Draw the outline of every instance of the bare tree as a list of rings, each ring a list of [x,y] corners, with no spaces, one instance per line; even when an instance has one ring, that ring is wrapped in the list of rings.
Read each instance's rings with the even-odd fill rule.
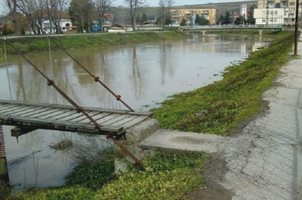
[[[174,0],[159,0],[160,13],[160,17],[163,30],[165,30],[165,26],[167,18],[167,17],[169,14],[170,10],[174,3]]]
[[[17,20],[17,0],[6,0],[3,2],[1,2],[5,4],[3,5],[8,8],[9,12],[13,17],[14,25],[14,30],[16,34],[19,34],[20,32],[19,26]]]
[[[82,31],[90,31],[90,26],[92,22],[95,11],[94,9],[95,7],[94,2],[91,0],[72,0],[70,4],[70,6],[69,10],[70,14],[80,26]]]
[[[9,9],[10,13],[12,13],[16,12],[16,8],[17,0],[6,0],[3,2],[1,2],[5,4],[4,5]]]
[[[144,0],[125,0],[129,5],[130,19],[133,30],[134,32],[135,30],[136,25],[137,11],[138,7],[140,7],[144,2]]]
[[[69,1],[70,0],[3,0],[3,1],[13,17],[15,22],[15,32],[18,33],[20,32],[20,24],[17,23],[16,17],[19,13],[24,15],[30,27],[35,34],[42,34],[42,24],[44,19],[48,19],[50,27],[51,32],[55,27],[57,33],[61,31],[60,26],[59,27],[62,16],[62,13]]]
[[[43,17],[45,9],[45,3],[44,1],[34,0],[18,0],[16,4],[17,11],[21,13],[26,17],[29,24],[30,24],[31,28],[35,34],[42,34],[42,27]]]
[[[62,18],[62,14],[64,9],[68,3],[68,0],[45,0],[47,15],[48,20],[49,20],[50,27],[50,32],[51,34],[54,27],[56,32],[57,33],[61,33],[61,31],[60,22]]]
[[[113,2],[115,1],[113,0],[95,0],[95,4],[99,17],[103,17],[105,14],[105,13],[109,11],[111,7]]]

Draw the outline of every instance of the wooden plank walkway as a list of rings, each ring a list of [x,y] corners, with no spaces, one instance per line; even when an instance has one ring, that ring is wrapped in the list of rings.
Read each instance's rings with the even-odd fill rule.
[[[108,133],[118,136],[124,133],[126,129],[138,124],[147,119],[151,116],[151,113],[139,113],[128,111],[112,110],[108,110],[96,108],[84,108],[91,117],[97,121],[101,126],[101,131],[96,128],[82,113],[79,113],[71,106],[52,104],[40,104],[12,101],[6,101],[0,100],[0,124],[5,125],[10,125],[19,127],[30,130],[40,129],[44,129],[65,131],[86,133],[107,135]]]

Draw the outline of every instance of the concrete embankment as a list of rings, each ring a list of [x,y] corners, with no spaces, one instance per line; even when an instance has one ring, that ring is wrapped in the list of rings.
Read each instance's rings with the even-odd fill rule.
[[[240,134],[229,139],[220,149],[220,154],[226,163],[226,172],[223,177],[222,185],[227,189],[232,191],[234,195],[232,199],[250,199],[257,200],[272,199],[277,200],[290,199],[297,200],[302,199],[302,59],[298,58],[293,60],[283,67],[274,87],[269,90],[263,95],[263,99],[268,102],[269,109],[262,115],[253,120],[244,128]],[[302,46],[300,41],[299,48],[299,54],[302,55]]]

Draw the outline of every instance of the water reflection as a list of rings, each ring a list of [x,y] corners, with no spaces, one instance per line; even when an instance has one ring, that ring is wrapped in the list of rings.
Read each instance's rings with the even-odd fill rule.
[[[105,50],[97,49],[87,49],[75,50],[71,52],[82,64],[98,76],[111,88],[121,94],[124,100],[136,110],[147,110],[161,102],[169,96],[180,92],[192,90],[206,85],[221,78],[221,72],[232,62],[239,61],[248,56],[249,52],[266,44],[261,37],[245,36],[210,35],[205,37],[200,34],[192,34],[188,39],[178,42],[169,42],[142,44]],[[10,127],[5,127],[5,136],[11,183],[20,187],[27,186],[54,186],[63,184],[63,178],[72,168],[75,164],[78,156],[82,154],[87,155],[89,151],[93,154],[106,145],[101,137],[87,137],[79,134],[58,132],[43,130],[38,130],[21,137],[18,144],[10,135]],[[116,102],[115,98],[98,84],[94,82],[92,78],[72,60],[60,52],[52,52],[53,62],[50,61],[47,53],[29,55],[30,59],[46,74],[57,82],[59,87],[83,106],[98,107],[114,109],[125,109],[122,105]],[[0,99],[10,99],[22,101],[68,104],[53,88],[48,87],[45,80],[27,63],[17,58],[10,58],[10,64],[0,68]],[[74,146],[71,150],[62,152],[53,150],[49,145],[67,138],[74,142]]]

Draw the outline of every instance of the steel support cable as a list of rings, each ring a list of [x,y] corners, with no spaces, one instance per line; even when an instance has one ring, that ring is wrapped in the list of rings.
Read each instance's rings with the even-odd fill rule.
[[[33,63],[22,53],[13,45],[11,44],[7,44],[9,45],[24,59],[37,71],[44,77],[47,81],[48,86],[53,87],[56,91],[62,95],[65,100],[66,100],[75,107],[78,113],[80,113],[80,112],[88,118],[95,126],[98,130],[102,131],[102,126],[95,121],[84,109],[73,100],[62,90],[57,86],[53,80],[52,80],[45,74]],[[143,165],[142,161],[139,159],[131,152],[119,141],[113,138],[113,134],[111,133],[107,133],[106,135],[107,139],[111,139],[115,145],[116,145],[131,158],[135,161],[135,165],[139,166],[143,168],[144,168]]]
[[[67,55],[75,62],[85,71],[97,82],[100,84],[115,97],[117,101],[119,101],[126,107],[131,111],[134,112],[134,110],[124,101],[122,99],[121,95],[116,94],[113,90],[112,90],[102,81],[101,81],[99,77],[95,75],[91,72],[84,66],[65,49],[59,44],[54,39],[50,38],[55,45],[60,49]]]

